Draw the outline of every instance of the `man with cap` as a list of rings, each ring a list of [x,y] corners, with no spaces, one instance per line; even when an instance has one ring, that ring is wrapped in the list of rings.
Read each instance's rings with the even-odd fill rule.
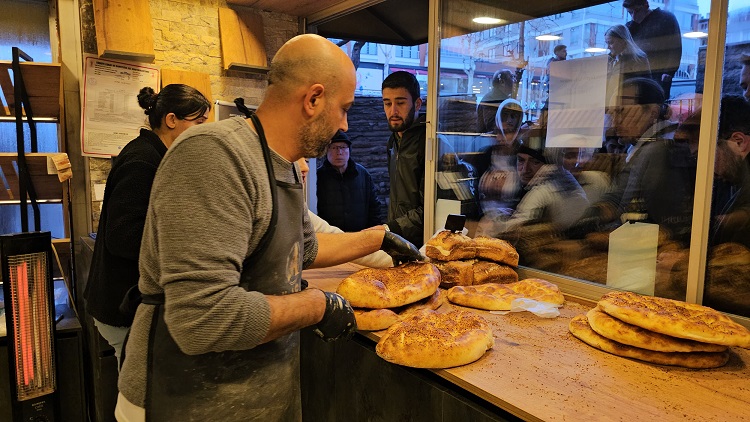
[[[346,232],[353,232],[358,231],[381,224],[380,217],[380,204],[377,198],[374,184],[368,171],[350,157],[351,141],[345,132],[338,131],[332,139],[321,167],[317,169],[317,183],[318,215],[332,225],[340,228]]]
[[[554,47],[553,53],[554,51],[554,56],[549,59],[547,63],[547,68],[553,62],[559,61],[563,61],[567,59],[567,45],[559,44]]]
[[[623,0],[623,6],[631,16],[631,20],[626,25],[636,43],[646,54],[651,67],[652,77],[664,90],[665,98],[669,100],[672,81],[679,67],[682,53],[682,42],[679,24],[674,14],[659,8],[650,10],[648,0]]]

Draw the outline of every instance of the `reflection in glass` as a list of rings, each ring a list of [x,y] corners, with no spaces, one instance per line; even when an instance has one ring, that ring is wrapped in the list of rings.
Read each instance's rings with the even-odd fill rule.
[[[646,275],[638,290],[684,300],[696,170],[700,99],[704,75],[698,59],[704,53],[705,38],[685,38],[682,33],[707,31],[707,16],[695,0],[650,3],[640,0],[618,1],[570,10],[555,10],[559,5],[518,4],[496,7],[456,0],[442,1],[438,113],[438,135],[458,162],[464,162],[475,171],[476,197],[459,199],[438,188],[437,216],[459,208],[469,216],[469,236],[488,235],[511,241],[519,251],[522,265],[587,281],[621,287],[625,279]],[[632,236],[636,227],[654,235],[638,247],[612,250],[611,236]],[[628,259],[629,254],[645,258],[626,268],[608,273],[608,265]],[[469,22],[472,15],[503,18],[504,24],[484,26]]]

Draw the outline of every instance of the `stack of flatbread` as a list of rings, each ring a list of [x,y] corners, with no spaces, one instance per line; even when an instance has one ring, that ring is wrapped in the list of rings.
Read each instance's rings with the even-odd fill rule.
[[[456,286],[449,289],[447,293],[448,300],[452,303],[463,306],[493,311],[502,311],[511,310],[513,301],[520,298],[524,298],[552,304],[558,307],[563,305],[564,297],[556,285],[545,280],[532,278],[508,284],[489,283],[472,286]]]
[[[400,321],[391,326],[381,338],[376,347],[376,353],[389,362],[417,368],[448,368],[467,364],[476,361],[494,346],[494,336],[488,322],[478,315],[462,310],[456,310],[446,313],[440,313],[428,310],[424,310]]]
[[[518,266],[519,255],[513,246],[504,240],[480,236],[473,239],[461,234],[445,230],[439,233],[425,244],[425,253],[438,268],[441,274],[441,287],[448,288],[455,286],[468,286],[489,283],[510,283],[518,281],[518,276],[514,268]]]
[[[617,355],[663,365],[671,365],[692,368],[713,368],[723,366],[729,359],[728,346],[750,348],[750,331],[719,312],[704,306],[658,297],[644,296],[630,292],[611,292],[604,295],[596,307],[586,314],[574,317],[569,324],[570,333],[584,342],[598,349]]]
[[[368,331],[382,330],[387,328],[398,321],[424,309],[436,309],[445,303],[445,294],[438,288],[440,283],[440,274],[436,267],[429,263],[412,262],[395,267],[379,269],[367,268],[356,272],[342,281],[337,289],[337,293],[346,298],[353,307],[358,329]]]

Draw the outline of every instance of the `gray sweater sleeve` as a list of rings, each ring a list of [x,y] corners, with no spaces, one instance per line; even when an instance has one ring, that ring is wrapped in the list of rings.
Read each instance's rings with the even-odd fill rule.
[[[184,353],[189,354],[249,349],[259,345],[270,327],[270,308],[263,294],[245,290],[239,286],[240,273],[244,259],[252,253],[268,226],[271,210],[270,188],[258,143],[247,139],[255,135],[243,121],[237,119],[238,124],[221,126],[221,131],[208,132],[205,128],[190,132],[171,148],[161,165],[154,184],[141,254],[141,290],[146,294],[165,292],[165,321],[174,340]]]

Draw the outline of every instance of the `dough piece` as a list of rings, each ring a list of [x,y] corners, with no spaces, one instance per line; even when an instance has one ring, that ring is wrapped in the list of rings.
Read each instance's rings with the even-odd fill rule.
[[[616,291],[605,294],[599,302],[599,307],[608,314],[624,322],[659,333],[675,337],[728,346],[737,346],[750,349],[750,331],[741,325],[715,310],[704,306],[675,300],[641,295],[631,292]]]
[[[441,262],[436,260],[434,264],[438,267],[441,274],[441,287],[448,288],[455,286],[464,286],[488,283],[497,283],[504,284],[518,282],[518,276],[515,270],[509,266],[487,261],[475,260]]]
[[[587,313],[588,322],[592,329],[600,335],[614,341],[627,345],[660,352],[721,352],[727,350],[726,346],[705,343],[673,337],[653,332],[621,321],[602,311],[597,307]]]
[[[376,309],[354,308],[354,313],[357,324],[357,329],[364,331],[375,331],[387,329],[389,327],[400,320],[400,316],[390,309]]]
[[[448,368],[468,364],[481,358],[485,352],[494,346],[493,332],[485,319],[471,312],[460,310],[454,310],[448,313],[440,313],[426,310],[409,317],[391,326],[381,338],[376,347],[376,353],[386,361],[406,366],[420,368]]]
[[[515,248],[508,242],[504,240],[482,236],[479,236],[474,239],[475,245],[476,243],[477,258],[479,258],[504,264],[514,267],[518,267],[519,255]]]
[[[462,234],[444,230],[439,233],[428,241],[425,246],[425,253],[429,258],[441,261],[451,261],[465,259],[471,259],[476,257],[476,249],[475,242],[470,238]]]
[[[381,269],[367,268],[356,272],[343,280],[337,288],[337,292],[350,302],[353,307],[376,309],[392,308],[409,304],[430,296],[434,294],[440,283],[440,274],[437,268],[429,263],[411,262],[396,267]]]
[[[512,301],[518,298],[526,298],[562,306],[564,298],[556,285],[540,279],[525,279],[515,283],[505,284],[488,283],[474,286],[457,286],[448,290],[448,301],[458,305],[487,310],[510,310]]]
[[[426,310],[436,310],[447,301],[447,295],[442,290],[438,288],[433,295],[412,304],[404,306],[396,311],[401,319],[403,319]]]
[[[697,369],[721,367],[728,361],[729,351],[719,352],[677,352],[671,353],[648,350],[622,344],[611,340],[596,333],[590,326],[585,315],[578,315],[571,320],[569,327],[570,332],[580,340],[597,349],[619,356],[626,357],[663,365],[670,365]]]

